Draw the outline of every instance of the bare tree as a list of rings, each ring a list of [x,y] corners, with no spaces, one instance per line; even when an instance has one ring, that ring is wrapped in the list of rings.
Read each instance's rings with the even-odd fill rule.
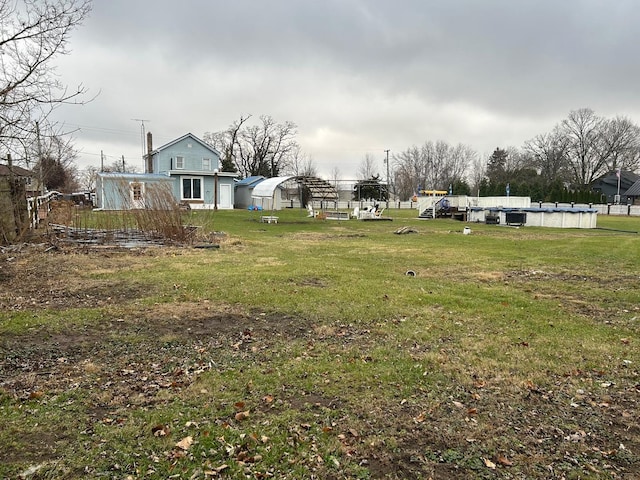
[[[276,176],[287,168],[298,146],[295,138],[297,134],[297,127],[293,122],[277,123],[271,116],[262,115],[259,124],[247,125],[246,121],[251,117],[243,118],[236,122],[225,132],[211,133],[205,134],[205,140],[212,144],[228,158],[232,159],[237,169],[243,176],[260,175],[271,177]]]
[[[403,201],[418,193],[424,177],[423,171],[425,170],[424,160],[418,147],[414,146],[402,152],[393,155],[394,165],[394,181],[396,188],[396,193]]]
[[[205,132],[203,139],[204,141],[218,150],[222,155],[221,162],[223,171],[237,171],[238,160],[236,155],[239,133],[245,123],[252,115],[241,116],[239,120],[232,123],[226,130],[218,132]]]
[[[238,144],[239,153],[238,157],[240,162],[239,171],[254,175],[262,175],[270,177],[278,176],[279,172],[286,167],[289,155],[296,146],[295,137],[297,133],[296,125],[290,121],[279,125],[271,116],[260,116],[261,124],[250,126],[240,132]]]
[[[341,172],[337,166],[333,166],[331,170],[330,175],[330,179],[333,184],[334,188],[338,189],[338,184],[340,180],[341,176]]]
[[[317,168],[311,156],[303,153],[300,146],[296,145],[291,151],[290,160],[283,170],[283,173],[290,174],[296,176],[308,176],[313,177],[317,176]]]
[[[533,159],[534,166],[538,171],[543,182],[547,185],[557,182],[564,182],[569,180],[569,169],[567,156],[568,140],[560,131],[558,126],[550,133],[538,135],[529,141],[525,142],[524,149]]]
[[[486,161],[482,158],[480,156],[476,155],[473,159],[470,164],[470,171],[468,177],[470,183],[471,191],[477,193],[478,193],[482,182],[486,177],[486,173],[487,165]]]
[[[596,115],[594,111],[588,108],[584,108],[570,112],[569,116],[559,124],[559,130],[567,144],[566,153],[569,167],[572,173],[572,179],[576,185],[587,185],[606,171],[606,156],[603,156],[602,131],[604,124],[604,119]]]
[[[380,175],[376,171],[376,162],[372,154],[367,153],[359,165],[356,173],[358,180],[367,180],[372,178],[377,175]]]
[[[96,186],[96,181],[99,170],[97,167],[89,166],[79,172],[78,179],[80,184],[84,190],[89,191],[94,191]]]
[[[428,141],[421,147],[414,146],[403,152],[394,155],[396,187],[400,198],[407,199],[419,189],[436,189],[445,190],[452,184],[464,180],[468,168],[477,156],[476,152],[468,146],[461,144],[453,146],[443,141],[434,142]]]
[[[612,119],[607,119],[597,115],[588,107],[569,112],[568,117],[555,126],[551,133],[539,135],[524,143],[524,149],[533,159],[534,164],[544,181],[548,184],[558,181],[568,181],[578,188],[591,184],[596,178],[610,171],[620,170],[637,171],[640,167],[640,128],[626,117],[618,116]]]
[[[56,78],[53,63],[54,58],[68,53],[68,44],[71,33],[89,14],[91,7],[91,0],[0,0],[0,144],[9,152],[22,152],[27,139],[34,136],[34,120],[43,121],[55,106],[66,103],[81,103],[82,97],[86,92],[82,84],[71,91]]]
[[[606,159],[607,167],[609,171],[621,170],[636,171],[640,168],[640,128],[626,117],[617,117],[607,120],[603,123],[602,138],[603,155]]]
[[[121,157],[112,161],[111,163],[103,167],[103,172],[112,173],[137,173],[137,167],[125,161],[124,157]]]

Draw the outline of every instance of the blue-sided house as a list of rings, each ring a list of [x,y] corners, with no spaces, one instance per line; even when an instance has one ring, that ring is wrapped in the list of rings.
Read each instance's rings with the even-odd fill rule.
[[[96,207],[104,209],[148,208],[153,202],[152,196],[157,197],[159,191],[169,188],[177,202],[188,205],[193,209],[234,209],[234,179],[238,174],[220,171],[220,155],[218,151],[192,134],[189,133],[156,149],[152,149],[151,133],[147,135],[148,152],[145,156],[145,174],[121,174],[99,173],[96,184]]]

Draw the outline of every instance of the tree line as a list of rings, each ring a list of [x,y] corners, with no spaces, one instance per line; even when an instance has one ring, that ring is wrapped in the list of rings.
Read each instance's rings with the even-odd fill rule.
[[[394,162],[393,188],[400,199],[407,200],[421,189],[452,190],[454,194],[509,195],[529,196],[536,201],[556,201],[597,202],[601,198],[590,190],[592,182],[607,173],[624,171],[635,172],[640,169],[640,128],[627,117],[619,116],[608,118],[597,115],[592,109],[582,108],[571,112],[547,133],[540,134],[529,140],[519,149],[514,147],[496,148],[487,159],[480,158],[474,150],[461,144],[453,146],[446,143],[428,141],[421,147],[412,147],[393,156]]]
[[[488,158],[482,158],[469,146],[461,143],[453,145],[443,141],[425,141],[421,146],[413,146],[391,156],[390,181],[384,181],[376,170],[376,162],[370,153],[364,156],[357,173],[358,181],[353,187],[353,198],[387,200],[393,195],[401,200],[408,200],[422,190],[450,191],[455,194],[506,195],[531,196],[535,201],[598,202],[600,197],[591,191],[591,183],[600,176],[613,171],[637,171],[640,167],[640,128],[626,117],[607,118],[599,116],[590,108],[582,108],[571,112],[548,132],[540,134],[525,142],[522,147],[497,147]],[[252,122],[251,116],[244,116],[222,131],[204,134],[204,140],[222,153],[223,170],[237,172],[243,177],[258,175],[269,177],[288,174],[295,175],[316,175],[317,169],[311,158],[304,155],[296,138],[297,128],[293,122],[278,123],[272,117],[264,115]],[[337,183],[339,174],[336,169],[332,174]]]

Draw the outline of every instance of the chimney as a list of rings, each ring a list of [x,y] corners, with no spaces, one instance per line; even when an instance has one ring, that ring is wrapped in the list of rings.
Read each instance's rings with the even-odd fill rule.
[[[147,173],[153,173],[153,168],[152,157],[151,153],[153,149],[152,144],[152,133],[148,131],[147,136],[147,153],[146,158],[147,162]]]

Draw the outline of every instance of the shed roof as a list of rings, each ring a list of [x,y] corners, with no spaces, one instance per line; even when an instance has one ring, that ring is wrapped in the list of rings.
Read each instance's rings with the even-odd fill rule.
[[[266,177],[258,175],[256,176],[250,176],[244,179],[240,180],[236,182],[236,185],[243,185],[253,186],[257,184],[262,182],[265,178]]]

